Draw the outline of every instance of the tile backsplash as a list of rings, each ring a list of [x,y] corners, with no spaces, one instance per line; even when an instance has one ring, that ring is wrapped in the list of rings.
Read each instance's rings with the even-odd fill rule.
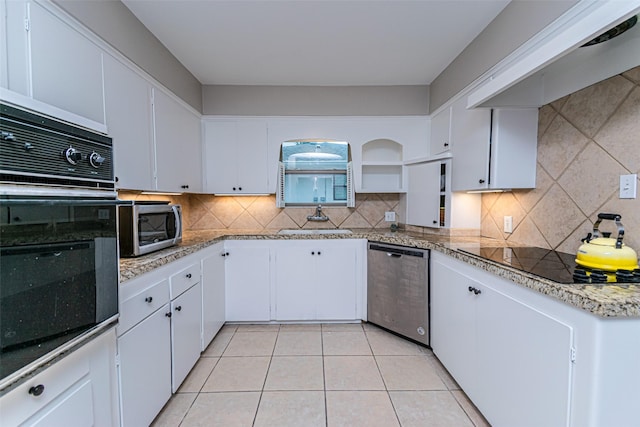
[[[540,108],[539,117],[536,189],[501,193],[490,193],[482,195],[482,212],[481,235],[511,242],[551,248],[570,253],[575,253],[581,241],[592,228],[599,212],[619,213],[625,229],[624,242],[640,252],[640,203],[638,199],[619,199],[619,175],[640,173],[640,66],[625,72],[562,98]],[[503,217],[507,215],[513,217],[513,234],[503,233]],[[616,231],[612,221],[604,221],[599,228],[605,231]]]
[[[357,194],[355,208],[323,206],[323,213],[330,218],[328,222],[309,222],[306,217],[315,212],[314,206],[277,208],[274,195],[268,196],[217,196],[205,194],[191,194],[179,196],[142,195],[137,192],[120,191],[119,198],[127,200],[165,200],[182,205],[184,226],[188,230],[201,230],[224,229],[261,231],[285,229],[308,228],[389,228],[391,223],[384,221],[385,211],[395,211],[399,223],[403,215],[403,206],[400,202],[400,195],[395,193],[385,194]]]

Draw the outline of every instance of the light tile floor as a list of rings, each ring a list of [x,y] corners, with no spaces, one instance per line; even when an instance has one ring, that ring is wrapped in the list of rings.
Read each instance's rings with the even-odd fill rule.
[[[225,325],[205,351],[185,381],[153,423],[154,427],[232,426],[279,427],[309,427],[378,426],[427,427],[431,426],[468,427],[489,425],[429,349],[389,333],[371,324],[243,325]]]

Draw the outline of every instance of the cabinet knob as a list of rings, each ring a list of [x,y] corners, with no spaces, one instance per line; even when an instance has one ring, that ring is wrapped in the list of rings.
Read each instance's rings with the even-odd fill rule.
[[[236,187],[233,187],[232,190],[235,191],[236,191]]]
[[[473,289],[475,290],[473,291],[475,295],[477,295],[481,293],[481,290],[476,288],[477,289]]]
[[[169,318],[170,318],[172,317],[172,313],[171,312],[167,312],[166,314],[165,312],[165,316]]]
[[[242,187],[238,187],[238,190],[241,191],[242,191]]]
[[[449,145],[448,141],[447,143],[446,141],[443,145],[445,146],[443,147],[448,147]]]
[[[321,252],[319,251],[316,253],[319,255],[321,255]]]
[[[313,251],[312,250],[311,255],[315,255],[315,251]]]
[[[181,188],[184,189],[188,189],[189,187],[189,185],[181,185]]]
[[[473,292],[473,289],[475,289],[471,286],[469,286],[468,289],[469,292]]]
[[[186,276],[186,278],[190,279],[192,276],[192,274],[191,273],[187,273]]]
[[[145,298],[145,302],[150,303],[153,301],[153,297],[150,296]]]
[[[479,179],[479,181],[477,181],[481,184],[484,184],[485,182],[485,180],[483,179]]]
[[[432,224],[437,224],[437,221],[435,220],[431,221],[434,223]]]
[[[222,258],[223,257],[225,257],[229,256],[229,252],[225,252],[221,253]]]
[[[45,387],[43,384],[40,384],[36,386],[32,386],[28,391],[28,393],[36,397],[41,395],[44,391]]]
[[[181,311],[182,309],[182,307],[180,306],[178,306],[174,309],[177,311]]]

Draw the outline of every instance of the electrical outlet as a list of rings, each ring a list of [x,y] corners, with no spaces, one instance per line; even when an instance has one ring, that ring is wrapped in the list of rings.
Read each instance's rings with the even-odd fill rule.
[[[512,216],[504,216],[503,221],[503,228],[505,233],[512,233],[513,231],[513,220]]]
[[[388,222],[395,222],[396,220],[396,213],[393,211],[388,211],[390,212],[385,212],[385,221]]]
[[[619,199],[636,199],[637,181],[637,174],[630,174],[626,175],[620,175],[620,180]]]

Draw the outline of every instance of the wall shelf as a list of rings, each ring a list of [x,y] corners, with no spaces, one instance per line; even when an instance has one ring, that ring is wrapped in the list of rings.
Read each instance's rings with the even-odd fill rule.
[[[397,142],[387,139],[376,139],[363,144],[362,149],[361,176],[361,192],[401,193],[406,191],[405,186],[403,162],[403,146]]]

